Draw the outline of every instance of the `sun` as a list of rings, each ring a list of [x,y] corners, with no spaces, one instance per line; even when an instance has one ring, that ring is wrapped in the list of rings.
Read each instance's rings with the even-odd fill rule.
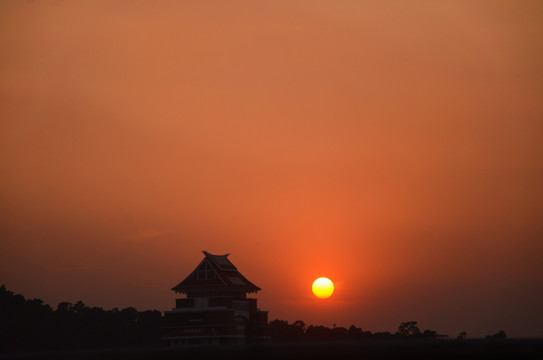
[[[334,286],[333,282],[329,279],[325,277],[320,277],[313,282],[312,289],[314,295],[320,299],[325,299],[330,297],[334,291]]]

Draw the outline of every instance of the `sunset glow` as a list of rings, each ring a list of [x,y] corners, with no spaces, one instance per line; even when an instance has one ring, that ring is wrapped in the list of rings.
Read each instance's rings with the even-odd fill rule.
[[[173,287],[202,260],[202,250],[230,256],[242,274],[263,289],[257,294],[259,305],[275,319],[394,332],[401,321],[412,320],[453,337],[463,330],[478,338],[503,328],[510,337],[543,336],[543,158],[543,1],[494,0],[410,1],[338,0],[210,1],[138,0],[82,1],[12,1],[0,1],[0,285],[53,306],[65,301],[107,308],[172,309]],[[311,294],[309,286],[322,274],[336,283]]]
[[[320,277],[313,282],[312,289],[314,295],[320,299],[324,299],[328,298],[333,294],[334,290],[334,286],[333,282],[329,279],[325,277]]]

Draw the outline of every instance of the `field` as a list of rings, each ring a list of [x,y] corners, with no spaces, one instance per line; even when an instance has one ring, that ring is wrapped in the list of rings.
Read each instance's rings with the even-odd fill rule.
[[[83,350],[64,352],[4,354],[0,359],[79,359],[83,360],[102,359],[207,359],[237,360],[246,359],[292,360],[307,359],[450,359],[543,359],[543,339],[510,339],[501,341],[475,340],[390,341],[324,342],[317,343],[309,342],[274,344],[262,344],[231,346],[199,346],[180,348],[134,348],[91,350],[87,351]]]

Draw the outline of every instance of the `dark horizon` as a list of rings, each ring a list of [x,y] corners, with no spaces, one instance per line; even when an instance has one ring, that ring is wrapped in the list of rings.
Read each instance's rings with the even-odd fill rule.
[[[56,351],[99,348],[146,347],[171,347],[164,339],[164,328],[167,324],[163,313],[154,309],[139,311],[132,307],[121,309],[116,308],[109,310],[87,305],[81,300],[76,303],[62,302],[54,308],[39,299],[25,299],[24,295],[11,292],[5,285],[0,285],[0,318],[2,322],[0,328],[0,353]],[[424,329],[414,320],[402,322],[395,331],[373,332],[369,329],[364,329],[354,324],[347,328],[335,326],[331,327],[315,324],[308,324],[299,319],[291,323],[285,320],[273,319],[267,324],[266,337],[250,341],[247,343],[271,343],[326,341],[352,341],[385,340],[391,341],[404,340],[418,341],[423,340],[447,340],[464,341],[470,338],[465,330],[454,336],[443,334],[434,329]],[[505,331],[500,330],[484,337],[488,341],[502,341],[508,338]]]
[[[140,312],[132,308],[108,311],[94,307],[88,307],[81,302],[75,304],[61,303],[55,311],[37,299],[25,300],[23,296],[13,294],[2,285],[0,291],[0,356],[7,359],[12,358],[58,359],[68,357],[132,359],[167,359],[184,358],[213,359],[219,356],[224,359],[312,359],[328,359],[333,356],[343,359],[396,359],[400,356],[405,359],[502,359],[539,359],[543,354],[543,339],[507,339],[505,332],[500,331],[483,339],[467,339],[464,332],[454,339],[445,339],[433,330],[420,331],[415,321],[401,323],[396,333],[372,333],[353,326],[348,329],[306,325],[301,320],[290,324],[286,321],[274,320],[269,323],[269,338],[242,344],[167,346],[161,336],[162,330],[166,324],[159,311],[146,311]]]
[[[321,324],[314,324],[306,323],[302,318],[292,321],[274,318],[269,320],[270,326],[283,330],[273,341],[303,340],[299,332],[305,333],[308,328],[322,328],[328,331],[342,329],[352,334],[353,330],[361,338],[379,337],[384,338],[393,337],[397,334],[401,337],[425,338],[456,339],[502,339],[509,338],[503,328],[498,329],[493,333],[480,337],[471,337],[468,328],[456,334],[445,334],[436,329],[426,329],[415,320],[403,321],[396,330],[375,331],[354,323],[347,327],[333,325],[331,328]],[[119,308],[106,309],[89,304],[82,300],[74,302],[62,301],[55,306],[45,303],[42,299],[28,298],[21,294],[15,293],[1,283],[0,288],[0,302],[3,306],[2,313],[4,317],[14,310],[20,315],[29,310],[34,311],[41,307],[43,311],[64,312],[92,311],[119,312],[127,311],[148,312],[158,312],[163,315],[164,310],[152,309],[137,309],[133,306],[129,306],[123,309]],[[30,322],[22,327],[23,329],[28,326],[32,327],[33,318],[30,316],[25,319]],[[333,340],[335,336],[329,332],[323,336]],[[9,326],[2,329],[9,332]],[[14,306],[13,299],[19,305]],[[314,340],[320,339],[317,334]],[[340,337],[335,340],[345,340]],[[22,310],[26,305],[26,310]],[[25,306],[21,305],[26,302]]]

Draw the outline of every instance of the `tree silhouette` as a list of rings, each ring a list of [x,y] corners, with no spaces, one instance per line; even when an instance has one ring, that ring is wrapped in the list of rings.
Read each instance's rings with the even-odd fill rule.
[[[353,325],[351,325],[348,330],[350,337],[355,339],[361,337],[363,333],[361,328],[359,328]]]
[[[507,338],[505,331],[501,330],[496,333],[492,335],[487,335],[485,338],[485,339],[490,340],[502,340]]]
[[[157,310],[140,312],[133,308],[127,308],[120,311],[116,309],[108,311],[98,307],[88,307],[81,300],[74,304],[67,302],[60,302],[55,311],[39,299],[26,299],[21,295],[16,295],[9,291],[2,285],[0,289],[0,352],[11,351],[48,350],[85,347],[86,348],[110,346],[143,346],[160,345],[161,339],[162,314]]]
[[[406,337],[411,336],[418,336],[422,335],[417,325],[417,321],[407,321],[409,322],[405,322],[401,323],[398,329],[398,335]]]
[[[461,340],[465,339],[467,335],[466,331],[461,331],[456,338],[456,339]]]
[[[296,328],[298,328],[301,333],[305,332],[306,326],[306,324],[301,320],[296,320],[292,325]]]
[[[300,340],[304,338],[305,328],[306,326],[304,322],[300,320],[295,321],[293,324],[289,324],[288,321],[276,319],[268,323],[270,327],[271,336],[274,341],[295,341]]]

